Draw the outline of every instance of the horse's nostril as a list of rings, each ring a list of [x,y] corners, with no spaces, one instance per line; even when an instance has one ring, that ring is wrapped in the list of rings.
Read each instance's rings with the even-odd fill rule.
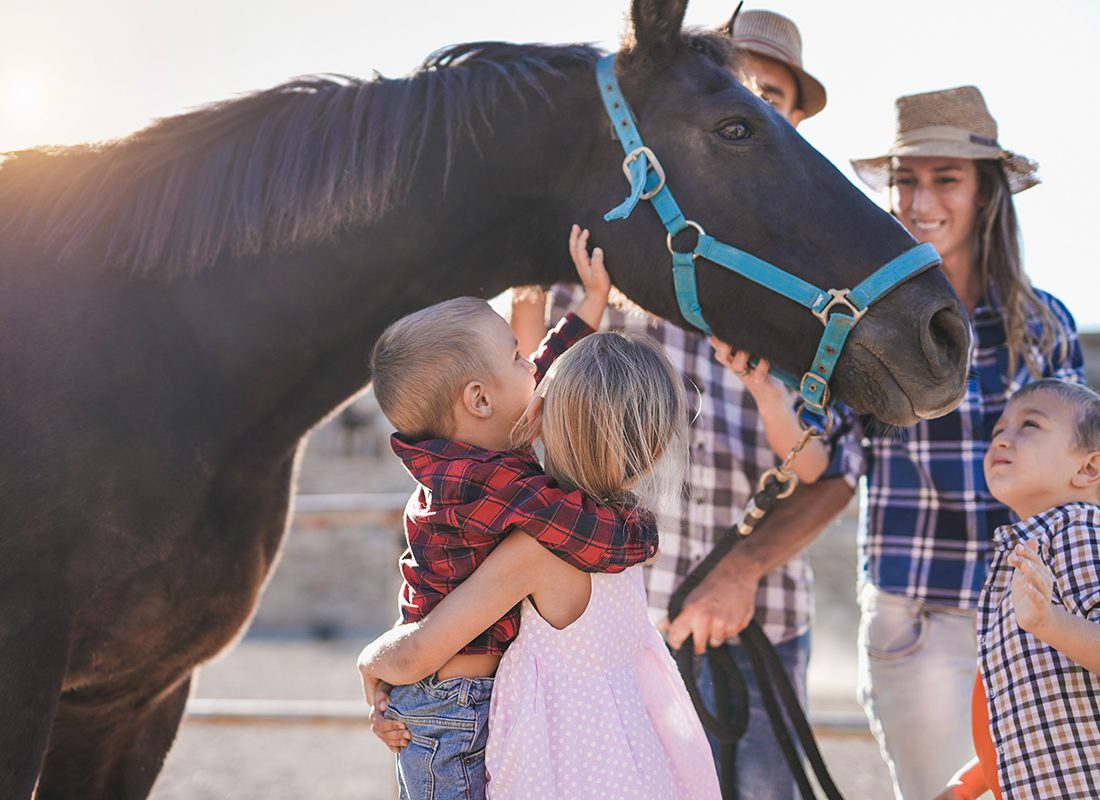
[[[944,378],[952,374],[967,357],[969,345],[969,330],[965,320],[954,306],[947,306],[933,313],[923,333],[922,342],[926,357],[932,370],[937,377]]]

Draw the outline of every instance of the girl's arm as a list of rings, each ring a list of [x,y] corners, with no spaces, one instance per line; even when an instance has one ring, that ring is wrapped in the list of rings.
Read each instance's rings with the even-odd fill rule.
[[[517,529],[499,544],[475,572],[431,610],[424,620],[395,627],[366,646],[357,661],[366,686],[380,679],[394,685],[403,685],[416,682],[438,670],[460,650],[504,615],[527,595],[542,591],[548,576],[556,575],[555,565],[567,566],[525,533]]]
[[[768,375],[769,363],[762,359],[751,371],[748,366],[748,354],[743,351],[733,352],[730,345],[712,337],[710,341],[715,350],[715,357],[718,362],[725,365],[742,380],[755,401],[765,429],[765,434],[770,447],[780,459],[785,458],[801,436],[802,429],[784,387],[775,379]],[[829,463],[828,450],[818,438],[810,440],[792,462],[792,468],[802,483],[813,483],[823,474]]]

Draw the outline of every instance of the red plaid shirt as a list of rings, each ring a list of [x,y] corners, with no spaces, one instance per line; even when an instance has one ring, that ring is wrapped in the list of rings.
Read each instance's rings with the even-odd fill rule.
[[[491,451],[453,440],[435,439],[413,443],[394,434],[390,444],[419,485],[408,502],[404,521],[408,547],[400,561],[404,582],[399,605],[404,622],[420,621],[445,596],[471,574],[514,526],[522,529],[567,563],[586,572],[617,572],[650,559],[657,551],[657,528],[650,513],[642,511],[628,512],[598,503],[577,490],[565,491],[546,475],[531,450]],[[535,359],[540,380],[552,361],[570,345],[592,331],[581,319],[569,314],[548,336]],[[519,629],[519,605],[460,651],[465,654],[502,654]]]

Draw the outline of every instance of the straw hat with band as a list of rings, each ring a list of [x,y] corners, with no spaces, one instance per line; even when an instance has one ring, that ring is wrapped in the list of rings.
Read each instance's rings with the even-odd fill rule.
[[[896,101],[896,133],[892,145],[884,155],[865,159],[853,159],[851,163],[858,176],[869,186],[877,191],[882,191],[889,185],[893,158],[905,156],[928,156],[1001,161],[1011,192],[1015,194],[1039,183],[1037,162],[1003,148],[997,141],[997,123],[990,114],[979,90],[972,85],[955,88],[900,97]]]
[[[819,113],[826,105],[826,93],[822,84],[802,68],[802,42],[798,27],[789,19],[774,12],[762,10],[750,10],[736,14],[729,24],[732,41],[738,48],[776,60],[791,70],[798,84],[801,96],[801,109],[807,118]]]

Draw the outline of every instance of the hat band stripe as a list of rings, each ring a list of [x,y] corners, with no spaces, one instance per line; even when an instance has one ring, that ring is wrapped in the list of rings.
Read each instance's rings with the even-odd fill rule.
[[[922,128],[914,129],[897,133],[893,147],[899,148],[932,142],[952,141],[970,144],[976,144],[1001,150],[1002,149],[995,139],[986,138],[962,129],[950,126],[930,126]]]

